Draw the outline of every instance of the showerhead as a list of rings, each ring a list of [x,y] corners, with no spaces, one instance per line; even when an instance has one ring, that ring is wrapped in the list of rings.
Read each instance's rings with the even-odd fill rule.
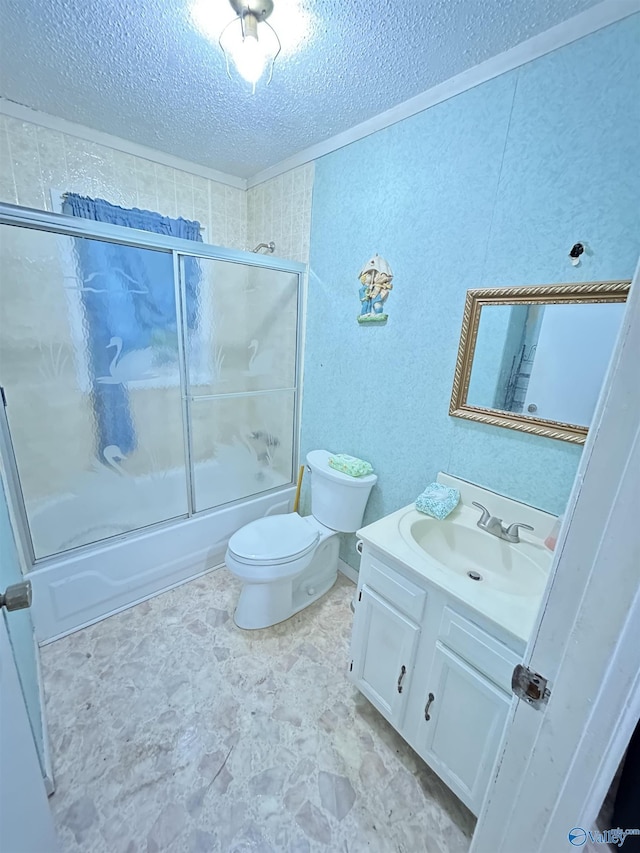
[[[261,249],[266,249],[268,253],[273,253],[275,250],[275,242],[271,241],[268,243],[260,243],[251,251],[254,253],[259,253]]]

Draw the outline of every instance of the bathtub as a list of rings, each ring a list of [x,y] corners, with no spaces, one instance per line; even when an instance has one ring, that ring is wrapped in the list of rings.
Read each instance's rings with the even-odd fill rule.
[[[167,471],[160,476],[133,477],[109,470],[88,474],[73,492],[42,502],[30,510],[31,527],[40,555],[66,549],[75,549],[47,558],[29,573],[33,588],[32,618],[38,643],[49,642],[222,565],[229,537],[242,526],[263,516],[291,511],[296,488],[276,472],[258,465],[237,467],[230,471],[214,461],[195,465],[194,478],[197,499],[204,506],[214,503],[226,505],[143,529],[158,520],[157,506],[169,517],[184,514],[186,485],[182,470]],[[260,489],[260,494],[229,504],[241,493]]]

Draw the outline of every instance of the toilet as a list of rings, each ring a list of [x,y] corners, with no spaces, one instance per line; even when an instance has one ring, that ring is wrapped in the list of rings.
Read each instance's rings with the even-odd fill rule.
[[[244,629],[255,629],[268,627],[284,620],[313,603],[332,587],[337,577],[339,545],[338,532],[355,532],[361,525],[367,501],[378,476],[373,474],[355,478],[333,469],[328,464],[330,453],[324,450],[313,450],[306,457],[311,479],[311,515],[306,517],[291,513],[270,516],[251,522],[240,529],[230,538],[225,558],[227,567],[243,584],[234,618],[236,625]]]

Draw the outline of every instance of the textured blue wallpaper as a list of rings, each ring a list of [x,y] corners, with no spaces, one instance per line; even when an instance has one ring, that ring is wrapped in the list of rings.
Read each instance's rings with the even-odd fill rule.
[[[451,418],[448,409],[465,295],[468,288],[631,277],[640,252],[640,179],[635,148],[639,137],[640,15],[636,15],[318,160],[315,169],[302,424],[302,453],[317,447],[358,455],[370,460],[379,476],[364,519],[368,522],[410,503],[440,469],[558,514],[564,509],[582,449],[567,443]],[[394,272],[394,288],[386,305],[390,318],[386,327],[358,326],[358,270],[375,251],[387,258]],[[567,252],[576,241],[585,241],[593,251],[577,269],[570,265]],[[350,540],[344,544],[342,557],[357,566]]]

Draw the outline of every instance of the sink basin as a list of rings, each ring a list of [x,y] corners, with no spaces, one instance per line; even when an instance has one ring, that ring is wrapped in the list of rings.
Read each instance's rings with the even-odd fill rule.
[[[413,510],[400,520],[399,531],[406,544],[416,552],[436,562],[445,570],[467,578],[470,585],[521,596],[540,596],[547,580],[543,564],[550,559],[540,546],[524,541],[512,544],[479,529],[475,525],[446,520],[440,521],[422,516]]]

